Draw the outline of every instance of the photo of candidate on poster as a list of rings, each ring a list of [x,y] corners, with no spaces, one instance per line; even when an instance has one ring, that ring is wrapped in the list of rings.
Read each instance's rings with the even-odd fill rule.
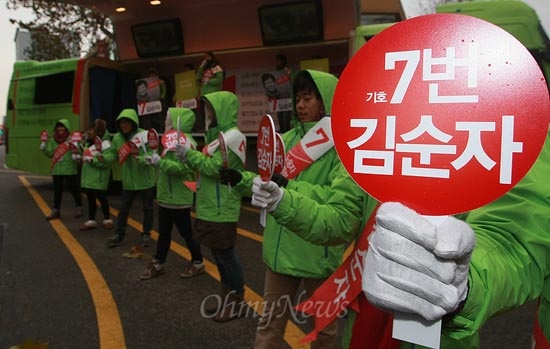
[[[291,102],[291,84],[290,77],[285,70],[274,71],[264,72],[261,76],[262,85],[264,89],[269,101],[273,108],[269,108],[273,111],[287,111],[292,109]]]
[[[162,110],[161,97],[160,85],[161,81],[158,77],[144,77],[136,80],[136,94],[138,110],[138,115],[145,115],[159,112]]]

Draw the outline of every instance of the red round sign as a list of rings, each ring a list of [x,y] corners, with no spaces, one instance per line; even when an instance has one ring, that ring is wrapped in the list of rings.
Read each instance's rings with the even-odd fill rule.
[[[425,215],[441,215],[465,212],[490,202],[502,195],[523,178],[538,156],[547,135],[550,115],[549,95],[545,79],[536,62],[525,47],[511,35],[495,25],[473,17],[455,14],[438,14],[417,17],[396,24],[378,34],[356,53],[344,70],[335,91],[332,110],[332,131],[337,152],[348,172],[363,189],[379,201],[399,201]]]
[[[273,174],[275,163],[275,129],[272,117],[267,114],[261,119],[258,132],[257,145],[258,172],[263,181],[269,181]]]
[[[42,130],[40,134],[40,139],[42,142],[46,142],[48,140],[49,134],[48,136],[48,131],[46,130]]]
[[[157,131],[154,129],[152,128],[148,130],[147,134],[147,138],[150,149],[154,150],[158,149],[159,143],[159,137]]]
[[[273,173],[280,173],[284,170],[285,164],[285,153],[286,155],[285,146],[282,137],[279,133],[275,133],[275,161]]]

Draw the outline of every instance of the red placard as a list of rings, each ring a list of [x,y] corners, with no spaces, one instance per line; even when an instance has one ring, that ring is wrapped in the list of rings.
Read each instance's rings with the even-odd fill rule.
[[[263,181],[269,181],[273,174],[275,163],[275,129],[272,117],[267,113],[261,120],[260,122],[257,140],[258,172]]]
[[[159,145],[159,137],[157,131],[154,129],[152,128],[148,130],[147,135],[147,139],[150,149],[151,149],[154,151],[156,151],[158,149]]]
[[[130,142],[126,142],[119,148],[118,153],[119,164],[123,164],[131,153],[131,145],[129,144],[133,144],[133,142],[129,141]],[[136,147],[134,143],[135,148],[137,149],[137,145]]]
[[[164,149],[167,150],[172,150],[176,149],[177,144],[185,144],[187,140],[185,135],[183,132],[179,132],[179,136],[178,138],[178,133],[176,130],[172,129],[164,133],[163,134],[161,138],[161,143]]]
[[[77,143],[81,141],[82,139],[82,133],[79,131],[73,131],[70,137],[70,141],[73,142]]]
[[[136,143],[135,143],[131,141],[127,144],[129,144],[130,153],[133,155],[138,155],[139,153],[139,149]]]
[[[99,152],[103,151],[102,150],[102,139],[98,136],[97,135],[94,139],[94,143],[95,149]]]
[[[49,135],[47,130],[42,130],[40,134],[40,139],[42,142],[46,142],[48,139]]]
[[[222,163],[224,168],[228,168],[228,152],[224,134],[221,130],[218,135],[220,154],[221,152]]]
[[[275,133],[275,156],[274,173],[281,173],[283,170],[285,166],[285,146],[281,136],[279,133]]]
[[[438,14],[416,17],[397,24],[378,34],[356,53],[345,69],[336,88],[332,110],[332,129],[337,152],[348,172],[363,189],[381,202],[398,201],[425,215],[440,215],[460,213],[482,206],[501,196],[523,178],[538,156],[547,134],[550,115],[549,96],[545,78],[536,62],[526,48],[512,36],[497,26],[473,17],[455,14]]]

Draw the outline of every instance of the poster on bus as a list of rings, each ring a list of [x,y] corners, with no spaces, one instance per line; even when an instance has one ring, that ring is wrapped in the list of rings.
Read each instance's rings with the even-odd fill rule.
[[[160,85],[162,81],[157,77],[146,77],[135,80],[136,89],[137,111],[140,116],[149,114],[158,113],[162,111],[161,95]]]

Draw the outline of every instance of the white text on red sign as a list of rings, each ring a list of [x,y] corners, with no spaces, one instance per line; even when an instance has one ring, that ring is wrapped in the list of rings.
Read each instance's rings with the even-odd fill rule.
[[[396,140],[396,117],[390,114],[386,119],[385,145],[383,150],[374,150],[356,149],[363,146],[373,137],[378,125],[378,119],[367,119],[359,118],[350,120],[350,127],[366,129],[360,136],[346,143],[349,148],[354,150],[354,173],[362,174],[393,175],[395,157],[397,153],[402,154],[401,175],[410,176],[449,179],[451,175],[450,168],[434,168],[430,166],[433,157],[440,155],[457,155],[457,146],[451,142],[454,137],[436,128],[430,115],[422,115],[418,126],[412,130],[399,135],[401,142]],[[496,128],[495,122],[456,122],[455,124],[455,132],[468,132],[468,140],[463,152],[450,162],[451,166],[458,171],[474,159],[489,172],[498,162],[488,156],[483,147],[482,133],[495,132]],[[514,115],[503,115],[502,119],[501,146],[499,164],[499,184],[510,184],[512,179],[513,159],[513,154],[523,152],[523,142],[514,142]],[[433,143],[427,144],[414,143],[413,141],[426,134],[433,138]],[[422,167],[414,167],[413,162],[413,157],[405,154],[418,154]],[[370,161],[382,161],[382,165],[370,165],[366,163]]]

